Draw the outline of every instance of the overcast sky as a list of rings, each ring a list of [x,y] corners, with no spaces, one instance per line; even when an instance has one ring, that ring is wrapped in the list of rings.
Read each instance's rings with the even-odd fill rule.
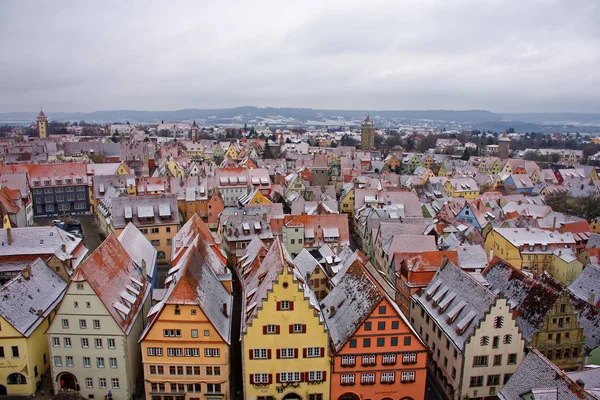
[[[37,110],[40,106],[49,111],[86,111],[120,109],[159,110],[230,107],[243,105],[340,109],[485,109],[498,112],[560,111],[600,112],[600,0],[438,0],[298,1],[284,0],[262,1],[147,1],[53,1],[1,0],[0,5],[0,112]]]

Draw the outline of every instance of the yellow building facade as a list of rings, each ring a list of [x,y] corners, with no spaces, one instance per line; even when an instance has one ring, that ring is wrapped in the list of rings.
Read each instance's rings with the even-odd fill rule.
[[[328,400],[330,395],[330,358],[328,352],[328,335],[316,301],[306,284],[294,275],[294,266],[279,240],[275,240],[256,273],[250,277],[259,281],[255,290],[246,285],[244,292],[246,299],[245,313],[242,317],[242,344],[244,391],[246,399],[264,400],[295,399]]]

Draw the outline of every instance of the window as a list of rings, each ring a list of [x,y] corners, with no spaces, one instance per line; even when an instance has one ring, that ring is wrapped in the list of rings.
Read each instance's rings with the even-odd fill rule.
[[[74,365],[73,361],[73,357],[71,356],[66,356],[65,358],[66,366],[69,367],[73,367]]]
[[[60,356],[55,356],[54,359],[54,363],[56,367],[62,367],[62,357]]]
[[[488,364],[488,356],[474,356],[473,361],[473,367],[480,367],[487,366]]]
[[[69,327],[69,323],[68,319],[62,319],[62,326],[64,329],[68,329]]]
[[[317,382],[323,381],[324,379],[323,375],[323,371],[309,371],[308,376],[308,381]]]
[[[119,387],[119,379],[117,378],[112,378],[112,386],[114,389],[118,389]]]
[[[395,379],[395,373],[393,372],[382,372],[381,375],[381,383],[394,383]]]
[[[385,339],[383,338],[377,338],[377,347],[383,347],[385,344]]]
[[[341,366],[355,366],[355,356],[351,355],[343,355],[341,359]]]
[[[361,384],[374,384],[375,382],[375,374],[373,373],[364,373],[362,374],[361,375]]]
[[[74,308],[78,308],[78,302],[74,302],[73,304]]]
[[[283,348],[279,350],[279,357],[283,359],[288,358],[295,358],[296,356],[296,349],[292,348]]]
[[[500,337],[498,336],[494,336],[493,339],[493,345],[492,347],[494,348],[498,348],[499,347]]]
[[[277,325],[271,324],[267,325],[266,326],[266,333],[269,334],[273,334],[277,333]]]
[[[71,344],[71,339],[72,338],[66,337],[62,340],[64,340],[64,345],[65,347],[69,347],[73,346]]]
[[[322,356],[320,347],[309,347],[305,349],[306,351],[306,353],[305,358],[309,358],[320,357]]]
[[[220,375],[220,367],[218,366],[210,367],[212,366],[207,366],[206,369],[206,375],[212,376],[216,376]]]
[[[290,301],[286,300],[284,300],[279,302],[279,309],[282,310],[290,310]]]
[[[372,327],[372,323],[370,322],[365,322],[365,331],[371,331]]]
[[[306,325],[302,324],[294,324],[290,327],[292,327],[292,331],[289,333],[305,333],[306,331]]]
[[[198,336],[198,330],[196,329],[192,329],[191,332],[191,337],[193,338],[197,338]]]
[[[84,348],[88,348],[89,346],[89,342],[88,338],[81,338],[81,347]]]
[[[256,373],[251,375],[251,383],[258,384],[268,384],[269,382],[269,374],[267,373]]]
[[[378,322],[378,330],[385,330],[385,322]]]
[[[391,346],[398,346],[398,337],[392,337],[391,340]]]
[[[217,348],[206,348],[205,351],[205,357],[219,357],[220,355],[220,350]]]
[[[102,339],[100,338],[96,338],[95,341],[95,347],[98,348],[102,348],[103,346]]]
[[[53,347],[60,347],[60,338],[56,337],[53,337]]]
[[[512,374],[508,373],[510,374],[504,374],[503,384],[506,385],[510,378],[511,378]]]
[[[366,348],[370,347],[371,343],[371,342],[369,338],[364,338],[363,341],[363,347],[367,347]]]
[[[355,378],[354,374],[343,374],[341,375],[341,379],[340,381],[341,385],[353,385],[355,382]]]
[[[489,336],[482,336],[480,339],[480,344],[481,346],[485,346],[489,344]]]
[[[362,364],[363,366],[367,366],[376,365],[376,355],[363,355],[362,358]]]
[[[517,360],[517,354],[515,353],[513,353],[508,355],[508,363],[509,365],[513,365],[516,364]]]
[[[86,387],[89,388],[93,388],[93,379],[89,377],[86,377],[85,379],[86,383]]]
[[[103,368],[105,367],[104,358],[102,357],[97,357],[97,367],[99,368]]]
[[[163,332],[163,336],[166,337],[181,337],[181,330],[179,329],[164,329]]]
[[[266,349],[253,349],[252,352],[253,353],[251,358],[256,359],[268,359],[268,350]]]
[[[405,336],[404,339],[404,345],[407,346],[411,345],[411,337],[409,336]],[[438,336],[439,338],[439,335]]]
[[[403,364],[409,364],[416,363],[417,361],[417,353],[413,353],[415,352],[411,353],[404,353],[403,356]]]
[[[487,384],[489,386],[499,385],[500,383],[500,376],[499,374],[497,375],[488,375]]]
[[[91,303],[90,302],[86,302],[86,308],[91,308]]]
[[[470,387],[478,387],[483,386],[483,376],[472,376],[470,379]]]
[[[99,384],[100,388],[105,389],[107,387],[106,382],[106,378],[99,378]]]
[[[214,384],[208,383],[207,386],[207,393],[221,393],[221,384]]]
[[[356,348],[357,346],[357,340],[355,339],[351,339],[350,342],[350,348]]]
[[[108,344],[108,348],[111,349],[115,349],[115,339],[110,338],[108,339],[107,340]]]
[[[504,317],[502,316],[496,316],[494,319],[494,328],[496,328],[498,329],[503,327],[503,323]]]
[[[87,329],[87,324],[86,320],[79,320],[80,329]]]
[[[93,320],[93,325],[94,329],[100,329],[100,320]]]
[[[396,354],[392,353],[388,353],[390,354],[383,354],[382,359],[382,364],[385,365],[392,365],[396,364]]]
[[[109,364],[110,368],[115,368],[119,367],[117,365],[117,358],[112,357],[110,358],[109,359]]]
[[[386,306],[379,306],[379,314],[386,314]]]
[[[500,366],[502,363],[502,356],[501,354],[499,355],[494,355],[494,359],[493,364],[495,366]]]
[[[19,347],[17,346],[11,346],[12,356],[12,358],[19,358]]]
[[[83,366],[86,368],[90,368],[91,366],[91,362],[90,357],[83,357]]]
[[[160,348],[149,347],[147,350],[147,354],[150,356],[162,356],[163,354],[163,350],[164,349]]]

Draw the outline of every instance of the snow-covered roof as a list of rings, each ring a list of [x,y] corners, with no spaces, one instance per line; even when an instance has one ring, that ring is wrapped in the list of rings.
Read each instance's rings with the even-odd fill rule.
[[[157,251],[155,247],[151,244],[143,233],[136,227],[132,223],[128,223],[124,230],[119,235],[118,239],[121,243],[129,255],[140,268],[142,267],[142,261],[145,261],[146,269],[148,276],[152,279],[154,271],[154,267],[156,263]]]

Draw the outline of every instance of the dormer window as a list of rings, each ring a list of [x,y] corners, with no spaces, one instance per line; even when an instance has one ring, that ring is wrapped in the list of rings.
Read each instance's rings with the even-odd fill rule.
[[[67,178],[66,180],[65,178],[65,183],[67,184],[71,184],[72,183],[72,179]]]
[[[82,183],[83,182],[82,178],[76,178],[76,183]]]
[[[50,185],[51,181],[49,180],[44,180],[44,185]]]

